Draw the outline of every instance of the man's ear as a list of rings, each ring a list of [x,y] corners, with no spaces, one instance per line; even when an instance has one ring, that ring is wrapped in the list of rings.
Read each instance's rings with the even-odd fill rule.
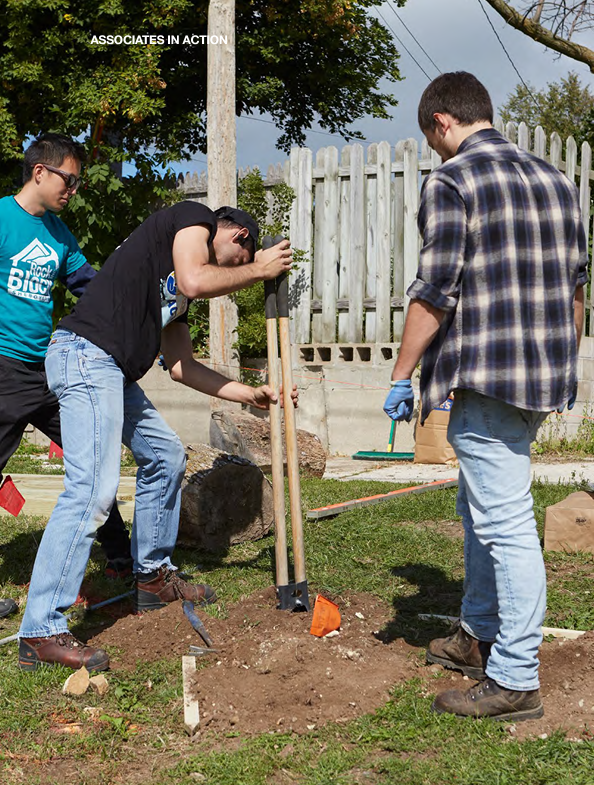
[[[435,123],[435,128],[438,134],[442,137],[444,137],[450,128],[452,123],[452,119],[449,115],[435,112],[433,116]]]

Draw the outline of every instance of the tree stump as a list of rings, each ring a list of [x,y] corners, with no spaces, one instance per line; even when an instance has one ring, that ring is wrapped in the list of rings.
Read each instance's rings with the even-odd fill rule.
[[[182,485],[182,497],[178,543],[215,552],[227,550],[230,545],[256,540],[268,534],[274,522],[272,487],[262,470],[247,459],[200,444],[195,446],[187,445],[186,450],[188,458],[185,475]]]
[[[266,473],[271,473],[270,425],[268,420],[245,412],[236,412],[216,411],[211,414],[210,441],[212,446],[245,458],[261,468]],[[297,429],[297,440],[300,472],[305,476],[321,478],[324,474],[326,462],[326,453],[318,437],[309,432]],[[284,442],[284,421],[282,426],[283,442],[283,454],[286,468],[286,454]]]

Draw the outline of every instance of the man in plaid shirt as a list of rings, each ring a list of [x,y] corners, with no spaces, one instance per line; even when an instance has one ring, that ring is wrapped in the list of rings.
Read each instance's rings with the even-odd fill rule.
[[[584,315],[583,287],[587,282],[587,249],[576,186],[553,166],[508,142],[492,127],[493,109],[487,90],[472,74],[457,72],[440,75],[425,91],[419,105],[419,124],[428,141],[444,162],[424,181],[418,220],[423,243],[417,277],[407,292],[411,300],[401,345],[384,410],[394,419],[411,419],[414,399],[410,378],[421,357],[421,392],[423,419],[454,390],[448,437],[460,462],[457,512],[462,516],[465,530],[465,585],[459,623],[450,636],[430,642],[427,660],[458,670],[480,681],[466,691],[450,690],[437,696],[433,710],[467,716],[520,720],[542,717],[537,658],[546,606],[546,580],[530,490],[530,445],[549,411],[574,406],[577,387],[577,356]]]

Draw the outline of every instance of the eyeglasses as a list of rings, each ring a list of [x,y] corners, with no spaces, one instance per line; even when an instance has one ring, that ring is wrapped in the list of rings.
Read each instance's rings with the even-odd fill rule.
[[[63,180],[67,190],[71,191],[79,188],[82,181],[81,177],[54,167],[43,162],[41,165],[49,171],[59,175]]]

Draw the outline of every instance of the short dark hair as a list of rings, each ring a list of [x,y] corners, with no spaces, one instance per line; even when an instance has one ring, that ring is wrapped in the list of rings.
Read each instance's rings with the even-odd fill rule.
[[[468,72],[460,71],[442,74],[430,83],[423,93],[418,107],[418,122],[422,131],[435,131],[436,123],[433,115],[437,113],[450,115],[462,125],[467,126],[482,121],[493,122],[493,106],[488,91],[476,77]]]
[[[29,146],[25,152],[23,166],[23,184],[31,179],[34,166],[40,163],[45,163],[58,168],[66,158],[70,157],[82,163],[85,153],[83,146],[66,135],[54,133],[45,133],[37,137]]]

